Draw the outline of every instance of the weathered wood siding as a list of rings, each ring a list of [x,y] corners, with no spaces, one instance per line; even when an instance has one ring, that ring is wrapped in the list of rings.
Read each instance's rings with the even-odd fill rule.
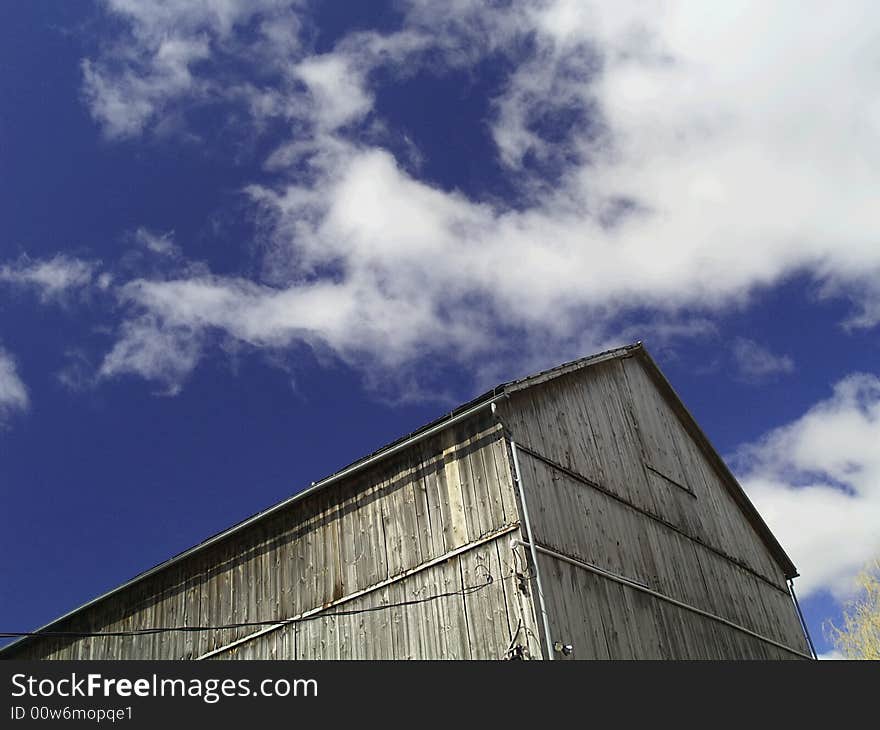
[[[487,411],[357,475],[319,491],[93,605],[52,628],[56,631],[125,631],[157,626],[218,625],[290,618],[306,614],[303,621],[257,635],[258,626],[194,633],[171,632],[131,637],[97,637],[68,640],[41,638],[24,642],[9,653],[14,658],[150,658],[195,659],[210,653],[221,658],[500,658],[522,620],[535,653],[540,651],[531,603],[516,587],[510,538],[519,535],[518,516],[506,447],[500,427]],[[351,613],[389,603],[423,601],[402,607]],[[486,586],[465,594],[425,601],[438,594],[459,592],[474,586]],[[256,635],[226,651],[232,643]]]
[[[573,645],[574,651],[570,658],[556,653],[556,660],[599,659],[684,659],[797,659],[796,655],[710,619],[548,556],[540,554],[539,559],[552,627],[563,642]]]
[[[510,546],[509,532],[399,581],[304,620],[213,655],[215,659],[251,659],[287,657],[299,659],[418,659],[425,658],[498,660],[502,658],[519,626],[520,617],[530,612],[529,600],[519,595],[514,577],[516,565]],[[431,595],[451,594],[443,598],[384,609],[387,604],[419,601]],[[526,643],[528,636],[521,630],[518,643]],[[538,641],[532,637],[533,651],[539,652]],[[536,636],[534,625],[530,620],[529,629]]]
[[[537,544],[635,581],[659,593],[722,618],[804,654],[809,652],[779,564],[738,506],[722,480],[636,357],[610,360],[514,393],[499,410],[514,439],[536,453],[519,452],[523,481]],[[771,658],[796,656],[746,633],[542,553],[539,559],[553,638],[575,645],[576,658]]]
[[[14,658],[288,658],[349,659],[418,658],[500,659],[513,643],[525,646],[532,657],[542,657],[545,642],[527,562],[519,499],[511,475],[511,451],[504,429],[516,440],[548,611],[551,639],[574,645],[574,658],[792,658],[809,651],[786,586],[786,561],[733,495],[722,465],[707,456],[676,402],[659,389],[656,372],[629,348],[568,373],[504,387],[510,398],[497,402],[499,423],[487,409],[350,477],[307,496],[89,606],[50,628],[57,631],[124,631],[163,626],[206,626],[297,619],[287,625],[134,636],[28,640],[3,653]]]

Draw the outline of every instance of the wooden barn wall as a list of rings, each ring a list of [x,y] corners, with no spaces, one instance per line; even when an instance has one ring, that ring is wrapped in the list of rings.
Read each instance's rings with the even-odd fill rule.
[[[416,600],[465,587],[491,573],[493,584],[467,596],[431,601],[398,611],[374,611],[347,618],[315,618],[239,645],[229,656],[261,658],[403,656],[438,657],[467,655],[493,657],[507,646],[520,618],[513,622],[512,605],[522,603],[509,575],[512,551],[502,547],[520,531],[507,450],[499,427],[488,412],[449,429],[344,481],[321,490],[219,542],[181,560],[53,626],[55,631],[126,631],[156,626],[219,625],[294,617],[329,604],[328,613],[401,600]],[[254,626],[195,633],[166,632],[143,636],[29,640],[5,654],[13,658],[105,659],[154,658],[195,659],[256,632]],[[522,619],[533,637],[536,632],[531,605],[524,601]],[[458,551],[450,560],[437,560]],[[479,542],[464,553],[461,548]]]
[[[727,490],[720,478],[635,357],[609,361],[513,394],[500,413],[515,440],[547,460],[520,451],[521,469],[536,541],[556,551],[646,584],[656,591],[722,617],[802,652],[809,653],[781,568]],[[676,615],[684,622],[677,631],[709,621],[665,603],[640,617],[630,609],[629,602],[658,601],[625,586],[606,586],[589,598],[582,591],[607,581],[565,563],[547,569],[544,590],[552,595],[551,629],[566,627],[586,645],[586,656],[604,657],[608,651],[629,655],[624,644],[599,642],[583,628],[608,619],[613,632],[623,631],[622,622],[631,642],[643,630],[647,636],[663,636],[662,648],[644,649],[651,656],[663,650],[674,656],[693,656],[696,650],[676,640],[670,623]],[[720,637],[713,646],[725,656],[756,656],[747,635],[717,622],[712,631]],[[575,585],[581,593],[582,603],[567,594]],[[626,602],[615,607],[612,597],[626,595]],[[560,562],[543,554],[541,565]],[[573,579],[572,570],[586,574]]]
[[[718,622],[554,558],[543,554],[538,557],[553,634],[574,647],[569,658],[557,653],[556,660],[599,659],[677,659],[798,659],[796,655],[762,640],[732,629]]]
[[[250,659],[288,657],[299,659],[462,659],[501,660],[513,641],[525,645],[530,642],[530,651],[538,656],[540,648],[529,598],[519,591],[515,573],[519,569],[507,533],[385,587],[299,622],[265,634],[211,657],[215,659]],[[419,602],[425,597],[453,593],[437,600]],[[381,607],[401,603],[391,609]]]
[[[544,547],[641,584],[658,593],[720,617],[805,654],[809,652],[787,588],[774,587],[716,553],[638,511],[520,451],[520,464],[535,540]],[[543,553],[539,558],[553,637],[576,646],[577,658],[777,658],[794,658],[791,654],[725,624],[707,618]],[[711,625],[695,636],[690,629]],[[638,608],[657,603],[650,611]]]

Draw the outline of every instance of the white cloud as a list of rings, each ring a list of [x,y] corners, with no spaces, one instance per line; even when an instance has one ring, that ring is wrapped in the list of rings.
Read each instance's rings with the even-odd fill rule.
[[[164,256],[176,257],[179,256],[180,252],[174,241],[174,235],[173,231],[162,233],[155,232],[143,227],[139,227],[135,231],[133,235],[134,240],[151,252]]]
[[[7,425],[9,419],[13,414],[27,410],[29,406],[29,398],[27,388],[19,376],[15,361],[6,350],[0,347],[0,427]]]
[[[259,346],[275,347],[290,344],[296,340],[319,340],[340,352],[351,351],[381,352],[386,362],[405,360],[431,327],[436,337],[458,332],[463,342],[467,334],[451,322],[448,327],[435,328],[436,313],[429,309],[430,301],[421,306],[409,297],[395,297],[393,292],[376,293],[382,288],[367,272],[362,272],[341,283],[323,281],[284,288],[257,285],[245,280],[219,277],[207,277],[162,281],[134,280],[121,289],[123,299],[152,314],[171,326],[196,330],[214,328],[225,330],[240,340]]]
[[[462,358],[497,348],[499,339],[540,344],[541,353],[613,338],[623,315],[647,310],[672,323],[686,310],[703,319],[794,272],[810,272],[827,296],[848,297],[856,307],[849,326],[874,326],[880,298],[880,255],[876,207],[880,158],[880,69],[874,61],[880,19],[872,4],[730,3],[720,6],[685,2],[593,3],[580,0],[509,4],[408,2],[402,27],[393,33],[353,33],[319,56],[296,39],[301,22],[277,5],[227,1],[219,4],[110,2],[109,7],[130,24],[130,46],[114,45],[93,65],[92,110],[110,135],[133,135],[160,121],[167,105],[199,104],[208,92],[245,103],[256,121],[272,115],[290,120],[291,134],[265,161],[275,180],[247,188],[264,214],[270,239],[262,282],[182,272],[168,280],[136,281],[123,290],[136,316],[201,335],[213,329],[262,347],[304,342],[333,349],[344,356],[397,364],[440,348]],[[524,193],[520,208],[484,203],[421,181],[379,145],[382,135],[357,125],[372,113],[378,80],[392,84],[422,68],[437,74],[472,66],[490,54],[505,56],[514,69],[494,100],[489,119],[498,157]],[[738,361],[755,376],[790,370],[790,361],[747,345]],[[278,44],[275,64],[237,30],[254,22]],[[229,53],[248,71],[226,80],[209,61]]]
[[[0,282],[35,289],[43,301],[57,299],[68,291],[86,288],[91,284],[97,267],[97,263],[69,257],[63,254],[59,254],[51,258],[42,260],[35,260],[25,256],[20,257],[14,264],[7,264],[0,267]]]
[[[170,37],[158,41],[148,60],[130,58],[129,63],[137,66],[137,71],[130,70],[115,75],[103,66],[86,59],[82,64],[85,97],[93,116],[102,123],[107,137],[118,138],[136,135],[167,101],[186,92],[194,91],[194,80],[189,68],[192,64],[209,56],[209,45],[206,38],[182,39]]]
[[[318,127],[326,131],[332,131],[362,116],[372,108],[373,100],[367,93],[361,76],[363,69],[357,68],[340,54],[326,54],[322,56],[310,57],[297,65],[294,71],[295,75],[306,84],[313,101],[312,118]]]
[[[749,380],[763,380],[779,374],[787,374],[794,371],[794,361],[788,355],[777,355],[753,340],[739,337],[732,342],[732,351],[735,363],[741,376]]]
[[[297,46],[298,19],[287,10],[290,4],[273,0],[173,0],[145,3],[134,0],[104,0],[107,11],[126,22],[128,31],[123,38],[105,48],[97,58],[83,60],[82,67],[85,99],[93,117],[100,123],[107,138],[116,139],[136,136],[182,98],[203,100],[225,96],[231,90],[222,82],[214,84],[198,73],[196,67],[212,58],[218,49],[235,44],[234,31],[261,16],[256,39],[249,47],[252,54],[275,64],[284,62],[287,52]]]
[[[173,395],[178,393],[187,376],[194,368],[200,356],[200,345],[198,335],[183,328],[162,325],[150,317],[143,317],[126,322],[122,327],[119,340],[105,357],[99,369],[99,377],[113,377],[133,374],[162,384],[164,394]]]
[[[815,405],[798,419],[767,434],[757,442],[742,449],[737,458],[743,473],[742,483],[762,515],[789,553],[802,574],[798,587],[801,594],[806,595],[825,588],[841,597],[852,590],[854,577],[867,561],[880,555],[880,396],[880,376],[854,373],[837,383],[831,397]]]
[[[68,348],[65,352],[65,364],[55,374],[56,379],[63,387],[72,392],[79,392],[91,389],[97,383],[95,366],[86,350],[79,348]]]

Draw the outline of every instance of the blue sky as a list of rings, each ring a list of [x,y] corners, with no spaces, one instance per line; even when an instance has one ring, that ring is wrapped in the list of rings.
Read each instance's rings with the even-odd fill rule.
[[[5,3],[0,6],[0,454],[2,581],[0,623],[8,631],[33,628],[314,481],[503,380],[625,342],[643,339],[801,569],[798,586],[818,649],[829,652],[820,624],[838,616],[859,565],[880,552],[880,358],[880,241],[878,235],[880,104],[876,51],[880,16],[871,4],[721,3],[456,2],[137,2]]]

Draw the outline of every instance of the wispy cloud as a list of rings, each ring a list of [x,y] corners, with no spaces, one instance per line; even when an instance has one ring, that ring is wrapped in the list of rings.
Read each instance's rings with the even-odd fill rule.
[[[854,577],[866,562],[880,553],[880,376],[869,374],[853,374],[838,382],[829,398],[816,404],[796,420],[770,432],[753,444],[743,447],[736,458],[745,488],[800,570],[799,591],[806,595],[825,588],[841,596],[852,590]]]
[[[778,375],[792,373],[795,368],[793,359],[786,355],[778,355],[753,340],[740,337],[734,340],[731,347],[734,361],[740,376],[748,381],[764,381]]]
[[[59,254],[47,259],[32,259],[24,254],[16,262],[0,266],[0,282],[36,291],[43,301],[57,300],[69,291],[87,288],[92,284],[97,267],[97,263],[69,257],[63,254]]]
[[[298,19],[289,6],[299,4],[265,0],[225,0],[219,3],[206,0],[171,0],[159,3],[142,3],[129,0],[105,0],[106,9],[126,22],[126,32],[106,46],[98,57],[82,60],[83,95],[92,115],[99,122],[107,138],[118,140],[138,136],[152,123],[161,123],[163,115],[173,114],[180,100],[204,102],[224,98],[231,90],[225,79],[214,82],[195,70],[196,65],[209,63],[213,55],[230,45],[230,52],[241,51],[242,39],[233,37],[234,31],[258,18],[256,37],[247,47],[253,58],[283,63],[290,46],[297,46]]]
[[[132,235],[134,241],[149,251],[162,256],[177,257],[180,255],[180,250],[175,244],[173,231],[159,233],[143,227],[138,227]]]
[[[18,374],[16,363],[12,356],[0,346],[0,427],[6,427],[11,417],[15,414],[27,410],[30,404],[27,388]]]
[[[124,322],[119,339],[101,363],[98,376],[104,378],[126,375],[136,375],[161,384],[163,395],[176,395],[195,366],[200,356],[200,344],[198,334],[181,327],[165,325],[148,316]]]
[[[55,372],[55,379],[63,388],[73,393],[79,393],[88,391],[100,384],[100,375],[96,366],[94,353],[90,352],[87,347],[68,347],[64,353],[64,364]]]

